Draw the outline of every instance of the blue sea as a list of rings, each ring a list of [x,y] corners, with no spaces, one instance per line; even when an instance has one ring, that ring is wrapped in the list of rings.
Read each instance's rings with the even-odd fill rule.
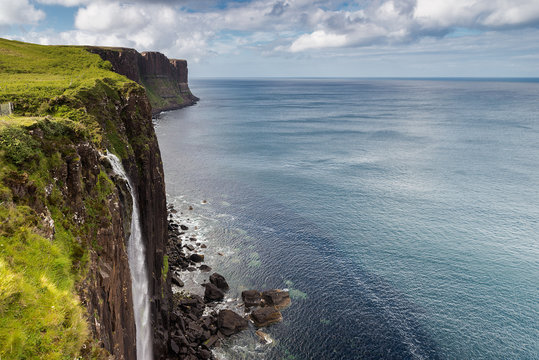
[[[289,288],[293,304],[283,311],[284,321],[265,330],[275,341],[269,345],[259,345],[252,329],[230,339],[214,352],[222,359],[539,359],[539,82],[534,80],[460,79],[194,79],[189,87],[201,100],[196,106],[161,114],[155,125],[163,158],[168,198],[181,212],[184,219],[194,224],[207,245],[207,264],[226,277],[232,287],[228,294],[231,305],[244,289]]]

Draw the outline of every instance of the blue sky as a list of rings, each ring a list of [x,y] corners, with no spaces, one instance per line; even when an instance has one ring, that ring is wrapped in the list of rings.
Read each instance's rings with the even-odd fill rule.
[[[328,76],[349,77],[539,77],[539,0],[533,0],[241,0],[134,0],[128,1],[106,0],[0,0],[0,37],[44,44],[71,44],[133,47],[140,51],[157,50],[172,58],[185,58],[189,61],[190,75],[197,77]]]

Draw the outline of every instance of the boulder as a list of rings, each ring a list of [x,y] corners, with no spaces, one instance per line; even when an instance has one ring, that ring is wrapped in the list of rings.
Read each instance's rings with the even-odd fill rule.
[[[174,284],[180,287],[183,287],[184,285],[183,281],[181,281],[179,277],[175,274],[172,274],[171,277],[172,284]]]
[[[248,328],[248,321],[236,313],[230,310],[225,310],[220,311],[218,315],[217,324],[219,330],[222,334],[226,336],[230,336]]]
[[[200,266],[199,269],[200,271],[204,272],[208,272],[212,270],[210,266],[204,264]]]
[[[274,307],[263,307],[255,310],[251,313],[250,318],[254,323],[256,327],[265,327],[278,322],[282,321],[282,314]]]
[[[261,304],[261,294],[259,291],[255,290],[247,290],[242,292],[241,296],[244,303],[245,307],[251,307],[260,306]]]
[[[190,260],[196,263],[204,261],[204,255],[198,254],[194,253],[196,254],[191,254],[189,258],[190,258]]]
[[[278,309],[282,309],[290,305],[291,302],[288,291],[277,289],[273,289],[275,290],[270,290],[262,292],[262,298],[264,301],[265,305],[272,306],[276,307]]]
[[[210,283],[201,285],[205,287],[205,291],[204,296],[205,300],[209,302],[214,301],[219,301],[223,299],[224,297],[224,292],[221,290],[216,286],[213,284]]]
[[[258,336],[260,343],[265,344],[269,344],[273,342],[273,340],[270,336],[270,335],[259,330],[258,330],[254,333]]]
[[[213,273],[210,277],[209,279],[210,283],[214,284],[216,286],[223,291],[227,291],[229,290],[229,286],[225,278],[221,275],[217,273]]]

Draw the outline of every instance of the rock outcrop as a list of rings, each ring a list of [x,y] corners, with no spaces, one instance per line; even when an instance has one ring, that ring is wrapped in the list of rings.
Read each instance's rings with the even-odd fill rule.
[[[144,86],[146,89],[148,97],[152,106],[152,114],[156,114],[162,111],[176,109],[195,104],[199,99],[191,93],[188,84],[188,74],[187,61],[179,59],[168,59],[164,54],[157,52],[144,52],[140,53],[133,49],[125,48],[116,48],[88,47],[89,51],[100,55],[102,59],[108,61],[112,64],[113,70]]]

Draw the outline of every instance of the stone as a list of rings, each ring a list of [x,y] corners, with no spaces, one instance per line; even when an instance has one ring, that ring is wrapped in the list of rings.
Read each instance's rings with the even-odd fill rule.
[[[244,303],[245,307],[249,308],[250,307],[260,306],[261,304],[261,294],[259,291],[255,290],[247,290],[242,292],[241,296]]]
[[[282,309],[290,305],[291,302],[288,291],[278,289],[275,289],[262,292],[262,298],[264,301],[265,305],[274,306],[278,309]]]
[[[191,251],[194,251],[195,249],[195,247],[193,245],[189,244],[185,245],[184,247]]]
[[[205,300],[209,302],[214,301],[219,301],[223,299],[224,297],[224,292],[221,290],[216,286],[210,283],[208,284],[203,284],[204,288],[205,286],[205,291],[204,296]]]
[[[200,271],[204,272],[208,272],[212,270],[210,266],[204,264],[200,266],[199,269]]]
[[[184,285],[183,281],[175,274],[172,274],[171,277],[172,284],[174,284],[180,287],[183,287]]]
[[[201,244],[201,248],[207,248],[207,245],[205,244]]]
[[[260,343],[265,344],[269,344],[273,342],[273,340],[270,336],[270,335],[259,330],[258,330],[254,333],[258,336]]]
[[[255,310],[251,313],[250,318],[254,323],[256,327],[266,327],[272,324],[282,321],[282,314],[274,307],[263,307]]]
[[[225,309],[220,311],[218,315],[217,324],[219,330],[222,334],[226,336],[230,336],[248,328],[248,321],[236,313],[230,310]]]
[[[186,225],[181,224],[180,226],[181,230],[185,231],[189,229]]]
[[[204,255],[194,253],[196,254],[191,254],[189,258],[192,261],[196,263],[204,261]]]
[[[215,345],[219,340],[219,336],[215,335],[212,335],[209,339],[204,342],[204,345],[208,347],[209,348]]]
[[[179,354],[180,350],[179,346],[178,346],[174,340],[171,340],[170,342],[171,350],[175,355]]]
[[[227,291],[229,290],[229,286],[225,278],[221,275],[217,273],[213,273],[210,277],[209,279],[210,283],[214,284],[216,286],[223,291]]]

